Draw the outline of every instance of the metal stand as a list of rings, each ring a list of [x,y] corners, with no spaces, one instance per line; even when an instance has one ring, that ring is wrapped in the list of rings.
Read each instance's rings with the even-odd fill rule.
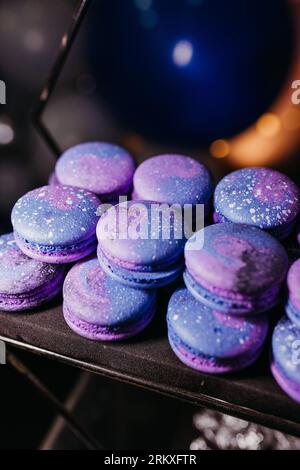
[[[77,422],[65,405],[61,403],[58,399],[40,380],[32,371],[11,352],[7,351],[6,359],[8,364],[12,367],[30,383],[49,403],[52,407],[66,422],[76,437],[90,450],[99,450],[103,448],[89,433],[81,424]]]
[[[42,116],[49,100],[54,91],[60,75],[65,63],[71,48],[92,0],[79,0],[78,4],[72,16],[72,22],[67,32],[63,35],[60,46],[58,55],[50,71],[47,81],[40,94],[39,100],[33,111],[32,116],[33,122],[36,128],[49,147],[57,158],[60,156],[61,152],[59,145],[49,131],[42,120]]]

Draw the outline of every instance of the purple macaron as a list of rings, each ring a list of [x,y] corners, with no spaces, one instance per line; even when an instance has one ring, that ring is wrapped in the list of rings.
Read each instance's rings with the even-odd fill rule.
[[[110,202],[114,203],[118,201],[118,197],[122,195],[127,195],[131,190],[135,164],[133,157],[125,150],[117,145],[101,142],[89,142],[72,147],[63,153],[56,164],[56,177],[61,184],[75,186],[92,192],[98,195],[102,202]]]
[[[19,311],[34,308],[54,298],[61,290],[64,278],[65,270],[63,266],[53,265],[32,259],[26,256],[18,247],[14,239],[14,235],[12,233],[0,236],[0,310],[9,311]]]
[[[63,291],[63,315],[70,328],[78,334],[92,340],[115,341],[134,336],[143,330],[151,321],[155,312],[156,292],[128,287],[116,281],[102,270],[97,258],[77,263],[69,272],[65,280]]]
[[[247,318],[224,315],[197,301],[186,288],[179,288],[172,296],[169,303],[167,317],[169,342],[174,352],[183,363],[192,368],[206,373],[219,374],[233,372],[244,368],[255,362],[261,353],[268,330],[268,321],[265,315]]]
[[[271,369],[274,377],[280,387],[294,400],[300,403],[300,329],[286,317],[283,317],[274,329],[272,340],[272,356]]]
[[[297,219],[300,209],[300,194],[299,189],[295,183],[285,175],[277,171],[267,168],[255,167],[253,168],[247,168],[235,171],[224,177],[217,185],[214,196],[214,204],[215,212],[214,216],[215,222],[231,222],[252,225],[267,231],[277,238],[282,239],[286,238],[291,232]]]
[[[180,213],[178,217],[173,217],[172,211],[161,212],[162,205],[148,201],[129,201],[112,207],[104,213],[100,219],[97,227],[98,247],[98,257],[103,270],[120,282],[130,286],[150,289],[160,287],[171,283],[181,275],[183,266],[183,252],[186,239],[182,236],[182,221]],[[169,209],[168,205],[164,205],[164,209]]]
[[[299,259],[293,263],[289,270],[287,280],[289,294],[288,297],[288,301],[286,307],[286,312],[291,321],[294,322],[300,329],[300,259]]]
[[[137,169],[134,176],[134,184],[133,199],[138,200],[149,200],[163,203],[183,205],[188,204],[195,206],[197,204],[204,204],[206,214],[209,209],[209,205],[212,195],[214,187],[212,176],[206,166],[188,156],[173,154],[165,154],[150,158],[144,161]]]
[[[100,205],[100,201],[93,193],[74,187],[58,185],[59,186],[45,186],[29,192],[19,199],[12,210],[12,223],[16,240],[21,250],[30,257],[43,261],[57,264],[73,262],[90,254],[96,249],[97,242],[96,237],[96,226],[98,221],[97,210]]]
[[[189,239],[185,247],[186,270],[184,274],[184,279],[187,287],[196,298],[212,308],[225,313],[235,315],[249,315],[261,313],[273,307],[277,301],[279,292],[286,275],[288,264],[287,254],[281,244],[269,234],[257,228],[246,225],[229,223],[207,226]],[[201,235],[205,240],[202,248],[197,246],[196,239]]]

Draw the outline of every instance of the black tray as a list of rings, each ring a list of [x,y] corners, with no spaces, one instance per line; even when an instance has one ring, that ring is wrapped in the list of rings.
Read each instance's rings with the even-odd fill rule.
[[[8,313],[0,312],[0,338],[8,344],[12,344],[31,351],[99,374],[165,394],[195,404],[204,405],[211,408],[296,435],[300,436],[300,405],[294,402],[280,390],[270,373],[268,361],[268,346],[257,363],[253,366],[242,372],[228,376],[214,376],[200,373],[188,368],[179,361],[171,350],[166,337],[165,314],[165,301],[162,299],[156,318],[144,333],[133,339],[118,343],[95,342],[82,338],[71,331],[64,321],[61,306],[58,302],[32,313]]]

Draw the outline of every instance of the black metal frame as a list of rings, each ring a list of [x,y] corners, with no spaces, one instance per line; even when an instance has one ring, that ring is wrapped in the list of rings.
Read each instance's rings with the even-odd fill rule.
[[[33,122],[36,128],[49,147],[57,158],[60,156],[61,152],[59,145],[54,138],[43,121],[43,113],[48,103],[50,98],[54,91],[70,51],[92,0],[79,0],[78,4],[73,13],[72,17],[72,21],[67,31],[62,37],[59,50],[58,55],[51,69],[45,85],[40,93],[39,100],[33,111],[32,116]]]

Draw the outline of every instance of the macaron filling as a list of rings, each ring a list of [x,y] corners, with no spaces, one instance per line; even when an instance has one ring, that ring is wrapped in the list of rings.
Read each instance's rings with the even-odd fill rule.
[[[79,242],[68,245],[44,245],[32,242],[21,237],[19,233],[15,231],[14,233],[17,244],[24,253],[33,258],[40,259],[44,258],[45,261],[53,263],[59,263],[63,262],[67,263],[78,260],[90,254],[97,249],[97,240],[95,234],[86,239]]]
[[[119,264],[119,259],[112,259],[106,255],[99,245],[98,247],[97,254],[101,266],[106,273],[118,281],[130,286],[145,288],[157,288],[168,284],[176,280],[181,275],[183,267],[183,260],[179,263],[175,263],[167,268],[154,271],[153,267],[136,265],[134,269],[129,269],[122,263]]]
[[[146,310],[145,313],[141,318],[134,322],[128,322],[123,324],[111,325],[101,325],[90,323],[81,319],[72,312],[68,306],[67,302],[64,302],[63,307],[63,313],[65,320],[71,329],[80,335],[92,340],[111,341],[115,341],[125,339],[136,335],[145,329],[152,320],[155,314],[155,304]]]
[[[281,288],[281,285],[276,285],[271,287],[262,293],[251,296],[241,294],[241,293],[229,291],[210,285],[197,275],[197,281],[188,270],[185,270],[183,275],[185,283],[188,289],[192,294],[196,298],[210,307],[223,312],[238,315],[243,315],[248,313],[255,314],[259,314],[264,312],[275,306],[278,300],[278,294]]]

